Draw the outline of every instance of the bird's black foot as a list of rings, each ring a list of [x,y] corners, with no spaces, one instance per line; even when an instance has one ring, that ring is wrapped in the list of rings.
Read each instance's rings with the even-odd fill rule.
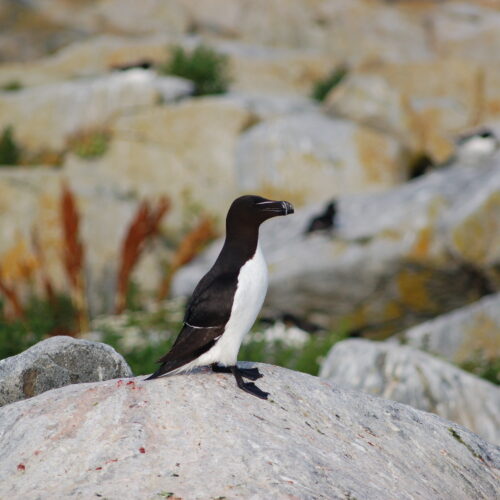
[[[241,371],[243,371],[236,366],[228,367],[235,377],[238,387],[246,392],[262,399],[267,399],[270,393],[265,392],[260,389],[252,382],[245,383],[243,380]],[[258,375],[260,375],[256,377],[258,378],[262,376],[257,369],[248,369],[251,370],[256,370]],[[255,377],[255,372],[252,372],[254,375]]]
[[[258,368],[242,368],[236,367],[242,377],[254,381],[259,379],[264,376],[259,372]],[[221,366],[216,363],[211,365],[213,371],[219,373],[232,373],[231,367]]]

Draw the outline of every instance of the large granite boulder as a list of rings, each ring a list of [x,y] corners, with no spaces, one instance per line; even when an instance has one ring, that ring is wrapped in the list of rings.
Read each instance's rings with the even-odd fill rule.
[[[168,102],[191,93],[193,87],[191,82],[175,77],[161,77],[149,70],[136,69],[131,71],[117,72],[96,78],[67,81],[24,89],[16,92],[0,92],[0,130],[8,126],[13,126],[16,138],[23,147],[36,151],[45,149],[60,150],[64,148],[69,137],[73,134],[91,129],[105,129],[110,127],[112,121],[119,116],[141,108],[147,108],[156,105],[160,100]]]
[[[455,364],[493,362],[500,359],[500,294],[486,295],[486,297],[469,305],[420,324],[400,333],[391,339],[392,342],[398,342],[418,348],[450,361]]]
[[[492,499],[497,494],[498,480],[495,470],[500,464],[500,450],[459,425],[404,405],[341,389],[320,378],[267,365],[258,365],[264,376],[257,384],[271,393],[270,401],[262,401],[236,388],[233,376],[202,371],[147,382],[140,378],[68,386],[0,409],[0,497],[27,498],[104,497],[109,499],[170,497],[195,499],[218,498],[369,498],[375,500],[391,498],[459,498]]]
[[[164,34],[145,36],[129,37],[107,34],[102,34],[72,43],[45,57],[30,62],[14,62],[0,65],[0,83],[4,84],[10,81],[18,81],[25,87],[59,82],[69,79],[95,77],[121,66],[146,60],[155,64],[164,62],[167,54],[166,47],[170,38]]]
[[[434,413],[465,426],[491,442],[500,444],[500,388],[486,381],[461,370],[446,362],[410,347],[396,345],[384,342],[374,342],[362,339],[351,339],[335,344],[322,364],[320,376],[344,387],[361,391],[410,405],[416,408]]]
[[[40,342],[18,355],[0,360],[0,406],[37,395],[50,390],[72,384],[100,381],[116,378],[133,376],[131,370],[124,358],[108,345],[96,342],[64,336],[56,336]]]
[[[300,316],[313,315],[326,326],[338,327],[346,322],[351,330],[371,324],[372,333],[393,333],[469,303],[500,288],[500,278],[495,262],[500,261],[498,202],[500,190],[500,154],[476,168],[456,165],[382,193],[339,197],[335,229],[330,232],[304,234],[312,217],[324,211],[325,203],[297,209],[293,217],[269,221],[261,227],[261,240],[270,271],[270,284],[265,306],[269,315],[290,312]],[[197,259],[179,271],[174,279],[173,290],[175,295],[189,295],[198,281],[213,263],[222,244],[219,240]]]
[[[237,171],[239,187],[243,192],[258,192],[274,196],[287,196],[302,204],[342,193],[353,193],[391,187],[399,183],[404,178],[403,151],[398,142],[391,137],[347,120],[329,118],[318,113],[297,113],[266,121],[256,125],[244,133],[239,142],[237,152]]]

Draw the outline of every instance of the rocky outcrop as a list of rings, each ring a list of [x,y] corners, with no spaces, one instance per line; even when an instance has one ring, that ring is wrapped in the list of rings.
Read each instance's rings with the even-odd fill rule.
[[[324,210],[324,205],[316,204],[300,210],[292,217],[264,224],[261,230],[263,248],[270,271],[270,285],[266,302],[267,313],[292,312],[297,315],[313,314],[327,326],[337,327],[341,321],[348,320],[351,330],[371,324],[372,331],[387,335],[464,305],[498,289],[500,280],[494,263],[500,260],[498,201],[500,190],[500,158],[499,154],[477,167],[455,165],[383,193],[339,197],[334,231],[305,236],[304,232],[311,218]],[[179,271],[174,280],[173,292],[178,295],[189,295],[197,282],[213,263],[221,244],[220,240],[198,259]]]
[[[434,413],[465,426],[493,443],[500,444],[500,416],[498,410],[500,406],[500,388],[486,381],[460,370],[452,365],[410,347],[358,339],[351,339],[335,344],[324,361],[320,372],[320,376],[344,387],[354,389],[404,403],[419,409]]]
[[[409,345],[428,352],[450,361],[455,364],[470,363],[500,359],[500,294],[493,294],[485,297],[469,306],[464,307],[415,326],[393,337],[391,341]]]
[[[266,193],[272,197],[290,197],[296,203],[310,203],[315,200],[344,193],[362,192],[393,186],[401,182],[403,175],[403,150],[397,142],[390,137],[346,120],[332,119],[317,113],[298,113],[267,121],[257,125],[243,134],[238,144],[236,164],[239,186],[241,191]]]
[[[137,109],[151,107],[161,100],[168,102],[190,94],[193,88],[192,83],[179,78],[158,76],[153,71],[138,69],[114,73],[96,78],[56,83],[38,87],[24,89],[16,92],[0,93],[0,130],[9,125],[13,127],[17,139],[22,146],[35,151],[45,149],[60,150],[64,148],[68,139],[73,134],[91,129],[107,129],[118,116],[131,112]]]
[[[122,356],[111,347],[105,344],[63,336],[55,336],[36,344],[19,355],[0,360],[0,406],[37,395],[53,389],[62,387],[67,385],[106,380],[121,377],[130,377],[132,373],[130,368]]]
[[[7,498],[64,498],[70,496],[120,498],[174,497],[195,499],[218,498],[368,498],[376,500],[389,498],[465,498],[490,499],[496,496],[498,480],[495,470],[500,464],[500,450],[458,425],[404,405],[341,389],[326,381],[307,375],[267,365],[258,365],[264,376],[258,384],[272,395],[270,400],[262,401],[237,389],[232,376],[201,371],[147,382],[141,378],[68,386],[0,409],[0,496]]]

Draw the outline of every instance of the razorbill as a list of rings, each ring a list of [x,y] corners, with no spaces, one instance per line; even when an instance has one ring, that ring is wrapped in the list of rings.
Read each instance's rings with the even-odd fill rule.
[[[266,265],[258,241],[259,224],[273,217],[291,214],[295,211],[291,203],[284,201],[274,201],[259,196],[247,195],[235,199],[229,209],[226,220],[226,238],[222,249],[213,266],[197,285],[186,308],[183,326],[170,351],[157,361],[162,364],[159,369],[146,380],[153,379],[171,373],[177,373],[190,370],[196,367],[211,365],[213,371],[233,374],[239,388],[262,399],[267,399],[268,394],[251,382],[244,382],[243,377],[255,381],[262,376],[257,368],[245,369],[237,367],[237,356],[243,338],[252,326],[262,306],[268,286]]]
[[[457,146],[457,157],[460,159],[479,159],[491,155],[499,146],[499,141],[494,132],[491,129],[483,128],[459,137],[456,142]]]
[[[324,212],[312,218],[305,231],[305,234],[309,234],[316,231],[327,231],[332,229],[334,225],[335,218],[337,211],[337,204],[335,199],[327,204]]]

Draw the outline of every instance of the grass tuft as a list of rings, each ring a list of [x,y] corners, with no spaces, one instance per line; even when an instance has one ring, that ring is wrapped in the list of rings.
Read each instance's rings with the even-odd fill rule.
[[[311,95],[312,98],[320,102],[323,102],[331,90],[341,83],[343,79],[347,76],[348,70],[346,66],[342,65],[335,69],[325,78],[315,83]]]
[[[180,47],[175,47],[173,53],[169,62],[162,67],[161,71],[166,74],[174,75],[191,80],[195,86],[194,95],[198,96],[202,95],[221,94],[227,91],[230,82],[228,57],[215,51],[209,47],[202,45],[198,45],[191,53]]]

